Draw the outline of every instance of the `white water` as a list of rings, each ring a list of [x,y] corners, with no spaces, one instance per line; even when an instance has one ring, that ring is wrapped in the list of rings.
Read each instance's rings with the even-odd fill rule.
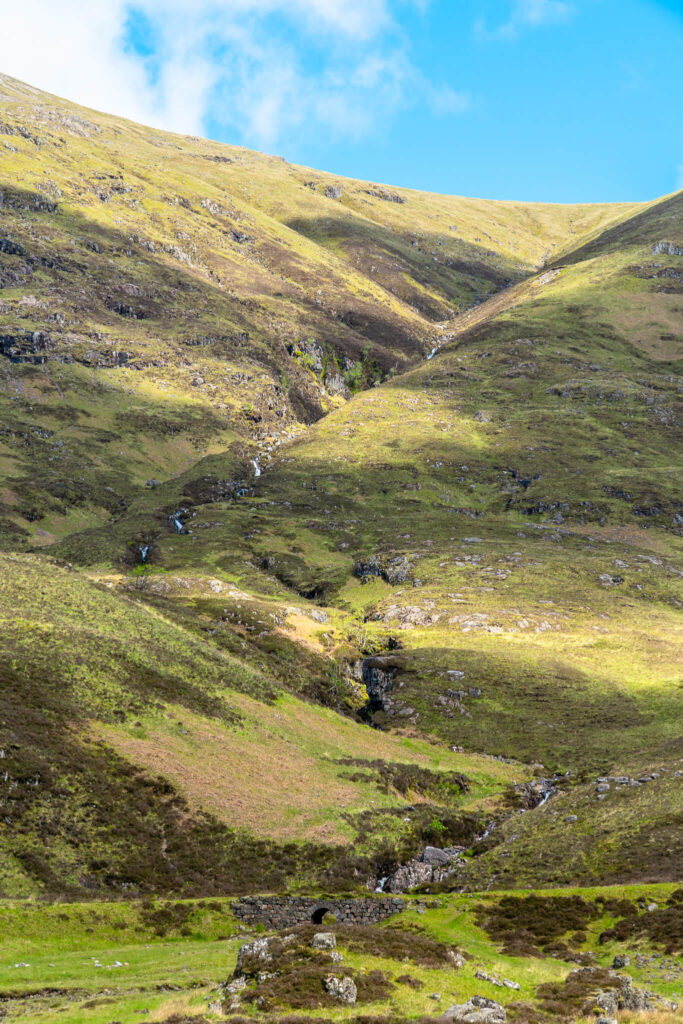
[[[542,800],[536,807],[542,807],[549,799],[552,795],[555,789],[550,788],[543,796]]]
[[[378,884],[376,888],[375,887],[375,892],[379,893],[384,891],[384,887],[388,879],[388,876],[384,876],[378,880]]]
[[[257,460],[253,459],[251,463],[254,469],[254,477],[256,478],[260,477],[262,471],[260,466]]]
[[[139,548],[139,551],[142,564],[146,564],[148,555],[150,549],[150,545],[144,545]]]

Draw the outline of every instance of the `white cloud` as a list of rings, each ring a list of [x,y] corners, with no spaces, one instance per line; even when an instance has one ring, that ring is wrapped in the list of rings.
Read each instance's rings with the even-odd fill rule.
[[[174,131],[201,135],[207,123],[222,125],[235,140],[270,148],[298,131],[323,131],[330,136],[360,138],[391,118],[401,107],[421,103],[442,116],[463,111],[467,99],[447,88],[436,88],[411,64],[393,15],[398,3],[409,3],[424,11],[430,0],[89,0],[22,0],[3,13],[3,36],[13,41],[3,54],[3,71],[40,88],[94,108]],[[152,54],[144,55],[127,45],[127,27],[132,16],[151,26]]]
[[[510,13],[509,19],[495,29],[489,30],[482,18],[475,23],[475,31],[480,38],[489,39],[509,39],[516,38],[523,29],[538,27],[543,25],[563,23],[569,20],[575,11],[573,5],[563,0],[514,0]]]
[[[513,11],[512,20],[518,23],[534,26],[551,23],[566,21],[572,12],[571,5],[561,0],[518,0]]]
[[[429,105],[433,112],[439,115],[450,115],[463,113],[469,109],[471,105],[471,100],[468,94],[456,92],[448,86],[434,87],[426,84]]]

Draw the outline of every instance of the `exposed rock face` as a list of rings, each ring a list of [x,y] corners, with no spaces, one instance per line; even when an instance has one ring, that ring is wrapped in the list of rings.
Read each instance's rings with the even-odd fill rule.
[[[378,577],[393,585],[405,583],[408,579],[413,566],[405,555],[398,555],[386,560],[381,555],[373,555],[364,560],[360,560],[354,565],[353,574],[365,582],[370,577]]]
[[[380,577],[382,573],[382,560],[380,555],[373,555],[365,560],[359,560],[354,566],[353,573],[356,577],[361,578],[373,576]]]
[[[47,353],[51,346],[51,339],[43,332],[34,332],[24,331],[13,334],[0,335],[0,354],[14,362],[27,362],[35,364],[47,363]]]
[[[405,864],[399,866],[393,874],[389,876],[384,886],[384,891],[395,893],[405,892],[419,885],[440,881],[453,873],[459,855],[464,851],[465,847],[451,847],[443,849],[428,846],[415,858]]]
[[[356,1003],[357,995],[357,988],[352,978],[348,977],[343,977],[331,976],[325,979],[324,985],[326,990],[331,997],[341,1003],[348,1005],[352,1005]]]
[[[506,1024],[507,1017],[505,1009],[501,1004],[482,996],[475,995],[463,1004],[456,1004],[448,1008],[438,1020],[451,1024]]]
[[[378,710],[389,711],[392,702],[388,696],[393,686],[393,681],[398,670],[398,662],[395,656],[375,656],[364,659],[362,667],[362,679],[367,691],[371,710]]]
[[[351,397],[345,381],[341,373],[337,372],[333,372],[324,376],[324,384],[330,394],[335,395],[341,395],[347,398]]]

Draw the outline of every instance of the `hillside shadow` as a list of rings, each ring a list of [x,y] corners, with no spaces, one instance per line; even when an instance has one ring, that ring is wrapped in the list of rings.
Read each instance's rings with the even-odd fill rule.
[[[359,267],[375,281],[402,300],[415,307],[422,315],[435,322],[444,320],[453,304],[470,304],[527,276],[536,269],[525,263],[517,263],[496,252],[473,243],[459,242],[458,252],[453,252],[455,239],[441,234],[425,234],[420,230],[413,241],[372,221],[339,217],[294,218],[286,222],[287,226],[334,253],[340,248],[353,267]],[[383,264],[387,257],[391,264],[387,267]]]

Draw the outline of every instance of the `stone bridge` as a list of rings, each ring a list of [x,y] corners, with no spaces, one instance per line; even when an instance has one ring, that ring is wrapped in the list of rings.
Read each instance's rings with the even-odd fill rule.
[[[358,898],[327,898],[259,896],[253,897],[244,897],[232,903],[232,912],[239,920],[249,924],[263,924],[268,930],[276,930],[306,923],[320,923],[327,912],[333,914],[338,922],[353,925],[372,925],[405,910],[405,900],[396,897]]]

